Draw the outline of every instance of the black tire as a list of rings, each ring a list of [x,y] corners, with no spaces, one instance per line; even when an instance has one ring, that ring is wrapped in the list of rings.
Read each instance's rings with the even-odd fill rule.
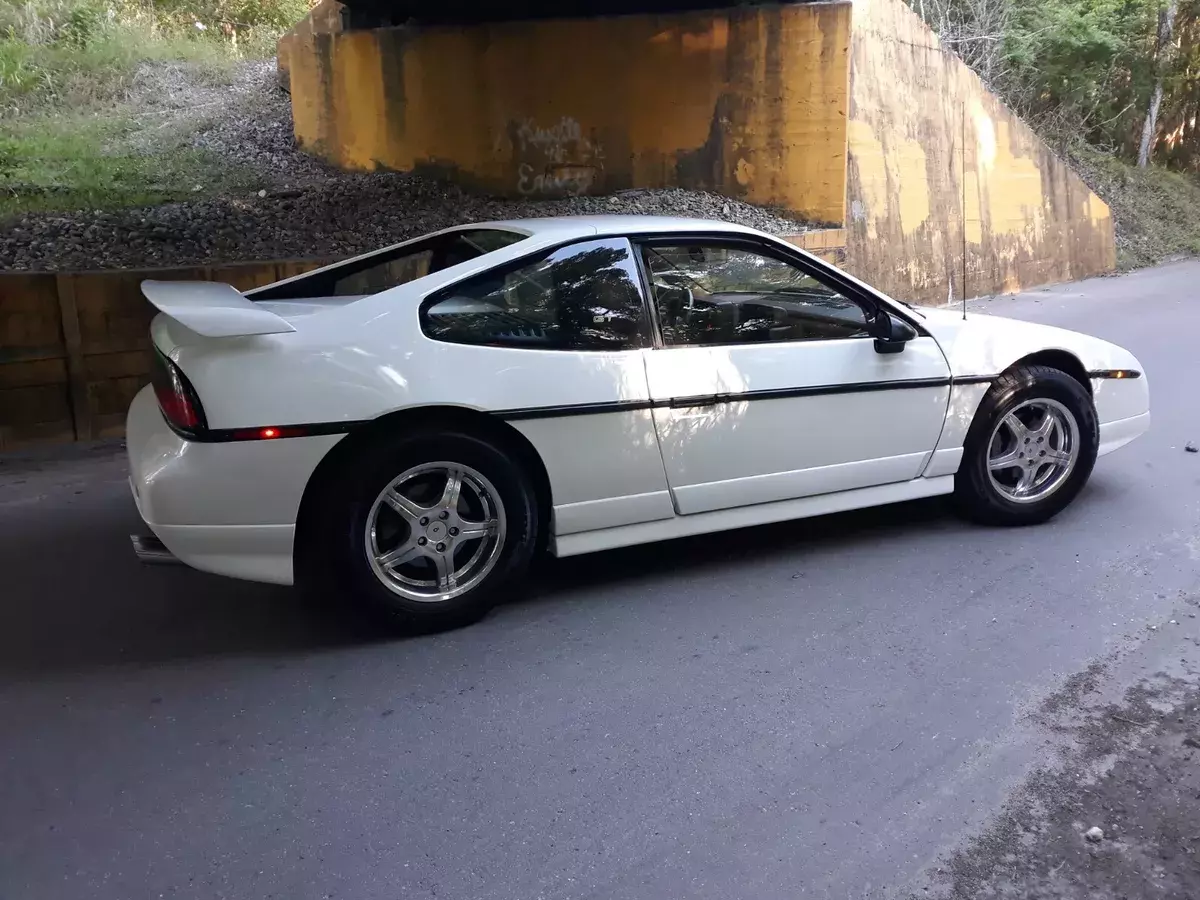
[[[465,626],[483,618],[526,573],[539,537],[538,506],[532,481],[520,465],[504,451],[485,440],[461,431],[443,431],[387,436],[365,447],[330,477],[326,478],[307,514],[312,518],[303,532],[305,540],[297,552],[297,580],[308,593],[338,599],[350,597],[375,618],[396,631],[408,634],[432,633]],[[433,602],[410,599],[388,588],[374,570],[367,554],[367,521],[376,500],[387,486],[411,468],[436,461],[452,462],[475,470],[489,482],[503,508],[506,528],[497,559],[485,578],[464,594]]]
[[[1011,526],[1039,524],[1052,518],[1072,502],[1086,483],[1095,464],[1099,443],[1098,417],[1090,393],[1079,381],[1062,371],[1047,366],[1027,365],[1008,370],[996,380],[978,408],[965,443],[963,460],[955,477],[955,505],[965,517],[981,524]],[[1077,423],[1079,432],[1079,455],[1069,475],[1052,493],[1034,502],[1018,503],[1006,496],[992,482],[988,465],[989,445],[998,423],[1021,404],[1034,399],[1055,400],[1069,411]]]

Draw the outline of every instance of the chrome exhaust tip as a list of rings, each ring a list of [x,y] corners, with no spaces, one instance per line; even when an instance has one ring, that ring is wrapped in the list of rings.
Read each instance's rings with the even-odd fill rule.
[[[158,565],[181,565],[181,561],[154,535],[130,535],[135,555],[143,564]]]

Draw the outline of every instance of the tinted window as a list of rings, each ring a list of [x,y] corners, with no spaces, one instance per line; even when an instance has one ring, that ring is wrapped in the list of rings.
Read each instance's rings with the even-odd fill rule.
[[[678,346],[837,339],[868,336],[866,314],[857,303],[788,262],[744,248],[707,243],[702,245],[648,246],[643,249],[666,346]]]
[[[314,272],[288,283],[252,292],[248,295],[255,300],[273,300],[339,296],[359,296],[380,292],[477,257],[525,239],[527,235],[498,229],[477,229],[433,236],[396,248]]]
[[[515,268],[472,279],[450,289],[425,310],[422,326],[430,337],[451,342],[498,346],[569,350],[618,350],[644,346],[647,330],[645,311],[629,241],[622,238],[577,243]]]

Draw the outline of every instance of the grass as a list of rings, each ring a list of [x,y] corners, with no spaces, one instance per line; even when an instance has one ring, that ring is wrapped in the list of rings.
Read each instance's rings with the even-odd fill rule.
[[[137,153],[120,149],[138,127],[129,117],[97,118],[66,114],[22,123],[0,139],[0,218],[27,212],[112,208],[148,205],[221,193],[247,192],[257,187],[257,180],[248,171],[229,166],[227,161],[178,142],[157,147],[154,153]]]
[[[233,55],[213,42],[171,37],[144,41],[135,29],[112,29],[104,38],[81,47],[54,44],[31,45],[15,40],[0,40],[0,114],[9,120],[66,110],[89,110],[121,99],[128,91],[139,64],[179,60],[215,73],[227,68],[236,60]]]
[[[1109,204],[1117,226],[1118,267],[1124,270],[1158,263],[1173,257],[1200,254],[1200,178],[1191,174],[1172,171],[1156,166],[1141,169],[1109,153],[1087,146],[1079,146],[1070,151],[1071,162],[1095,191]]]
[[[54,109],[76,109],[121,98],[139,64],[177,60],[215,69],[244,57],[264,57],[274,52],[275,39],[308,11],[308,0],[197,0],[184,6],[183,0],[0,0],[0,109],[9,117]]]
[[[226,80],[240,60],[272,56],[278,36],[307,13],[309,0],[189,0],[97,0],[0,0],[0,217],[34,211],[141,205],[253,187],[253,178],[209,154],[188,147],[182,136],[157,142],[152,152],[134,150],[133,136],[144,127],[144,112],[129,102],[129,91],[141,66],[170,63],[183,64],[199,79]]]

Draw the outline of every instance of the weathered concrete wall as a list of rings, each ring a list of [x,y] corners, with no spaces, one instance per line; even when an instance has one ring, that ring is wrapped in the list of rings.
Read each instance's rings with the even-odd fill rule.
[[[551,196],[667,186],[705,188],[846,227],[845,264],[851,271],[901,298],[931,302],[1012,290],[1106,272],[1116,265],[1112,220],[1104,203],[954,56],[901,0],[859,0],[849,3],[806,4],[594,19],[515,22],[449,29],[341,31],[339,4],[326,0],[280,44],[280,63],[290,69],[296,134],[304,147],[347,169],[423,169],[499,195]]]
[[[976,75],[955,56],[941,49],[936,37],[901,0],[855,0],[852,45],[848,181],[847,268],[859,277],[902,299],[939,303],[953,297],[986,295],[1090,276],[1115,267],[1113,224],[1107,206],[1016,116],[986,90]]]
[[[285,90],[290,91],[290,53],[301,37],[309,37],[315,33],[334,33],[342,31],[343,5],[335,0],[321,0],[312,9],[308,15],[298,23],[277,44],[277,75],[280,86]]]
[[[296,136],[303,147],[347,169],[430,170],[495,194],[549,196],[671,186],[709,189],[757,203],[789,209],[813,220],[840,224],[844,217],[850,23],[850,3],[837,2],[583,20],[551,20],[415,30],[399,28],[336,32],[305,24],[283,40],[280,53],[290,74]]]

